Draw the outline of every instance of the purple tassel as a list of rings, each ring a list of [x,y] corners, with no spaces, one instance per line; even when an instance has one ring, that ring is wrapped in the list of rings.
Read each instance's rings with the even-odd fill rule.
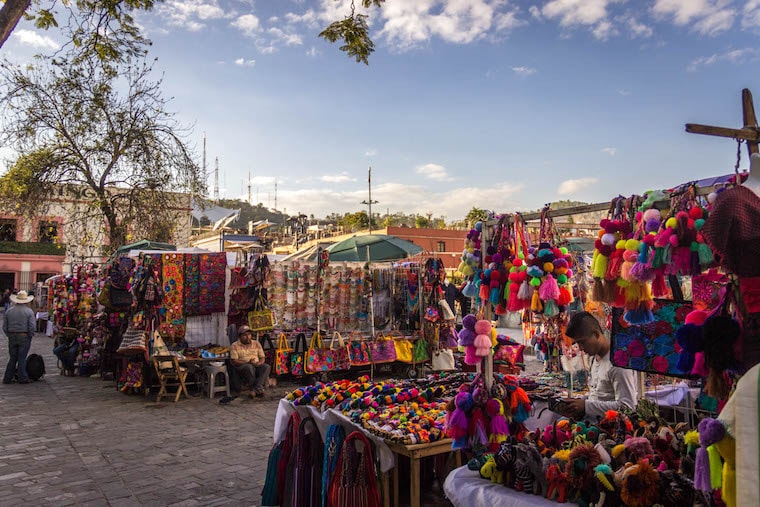
[[[694,482],[695,489],[708,493],[712,491],[710,474],[709,457],[706,447],[700,447],[696,453],[696,458]]]

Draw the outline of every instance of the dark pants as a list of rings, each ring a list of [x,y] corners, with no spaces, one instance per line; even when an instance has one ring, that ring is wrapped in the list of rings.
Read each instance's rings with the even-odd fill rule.
[[[79,351],[79,342],[75,339],[73,342],[59,345],[53,349],[53,352],[61,361],[65,370],[70,370],[74,368],[76,358]]]
[[[9,360],[4,374],[3,383],[11,383],[18,370],[18,380],[21,382],[28,382],[29,380],[26,369],[26,359],[31,343],[31,337],[26,333],[8,333],[9,355]]]
[[[270,373],[271,367],[266,363],[259,366],[255,366],[249,363],[247,363],[240,366],[233,366],[240,376],[242,381],[250,386],[254,391],[263,391],[264,388]]]

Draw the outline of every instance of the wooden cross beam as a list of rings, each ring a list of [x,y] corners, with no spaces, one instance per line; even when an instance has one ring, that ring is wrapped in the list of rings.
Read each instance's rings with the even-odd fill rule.
[[[697,124],[686,124],[685,128],[687,132],[715,136],[732,138],[746,141],[749,155],[759,152],[758,146],[760,142],[760,131],[754,109],[752,95],[749,89],[744,88],[742,92],[743,128],[737,129],[719,127]]]

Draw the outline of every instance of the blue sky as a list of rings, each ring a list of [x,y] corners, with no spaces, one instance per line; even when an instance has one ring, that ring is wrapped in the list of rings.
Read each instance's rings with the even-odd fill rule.
[[[349,0],[260,0],[254,1],[172,0],[137,18],[152,42],[158,70],[164,72],[164,93],[180,121],[193,127],[192,141],[200,158],[203,133],[207,136],[207,163],[210,173],[219,157],[221,194],[228,197],[245,197],[249,170],[252,176],[253,199],[273,207],[277,179],[277,209],[320,216],[366,209],[359,203],[367,198],[367,167],[372,166],[374,212],[432,213],[449,221],[461,219],[472,206],[501,212],[534,209],[551,200],[570,199],[597,202],[733,171],[737,145],[731,140],[684,133],[685,122],[741,127],[741,88],[750,88],[760,98],[760,0],[387,0],[385,8],[369,10],[372,37],[377,45],[369,66],[357,63],[317,36],[321,29],[348,12]],[[35,31],[23,20],[1,51],[16,59],[55,47],[57,34]],[[745,148],[741,167],[748,167]]]

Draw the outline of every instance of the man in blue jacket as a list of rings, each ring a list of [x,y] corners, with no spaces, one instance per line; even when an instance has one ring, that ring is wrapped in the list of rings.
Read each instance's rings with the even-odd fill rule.
[[[10,384],[18,372],[18,383],[23,384],[29,383],[29,378],[26,369],[26,359],[36,328],[36,320],[34,312],[28,305],[35,297],[22,290],[10,296],[13,305],[5,312],[3,322],[3,330],[8,339],[9,359],[3,378],[3,384]]]

